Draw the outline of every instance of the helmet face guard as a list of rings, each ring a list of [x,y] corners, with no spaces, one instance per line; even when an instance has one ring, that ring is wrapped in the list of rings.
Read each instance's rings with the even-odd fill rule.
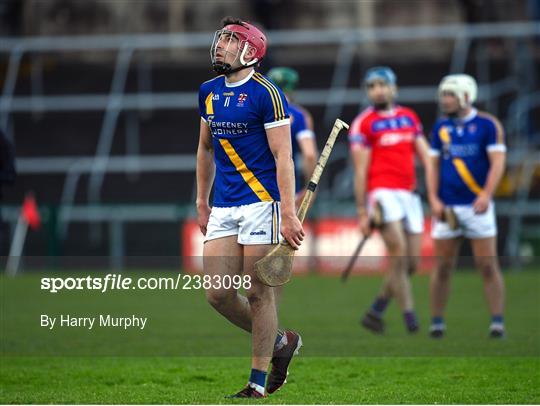
[[[458,100],[461,108],[465,108],[475,102],[477,98],[478,88],[476,81],[472,76],[464,74],[452,74],[444,77],[439,86],[438,93],[440,98],[443,92],[448,92],[454,94]]]
[[[227,74],[259,64],[266,52],[266,37],[260,30],[251,24],[242,22],[241,24],[231,24],[227,25],[222,29],[215,32],[210,51],[211,60],[214,71],[221,74]],[[246,61],[246,57],[247,53],[250,49],[254,49],[254,57],[251,61]],[[232,51],[232,43],[238,40],[238,46],[236,51]],[[233,56],[233,60],[228,62],[224,62],[228,54]],[[219,52],[223,60],[218,62],[217,56]],[[240,66],[233,68],[237,60],[240,62]]]
[[[215,32],[210,52],[213,69],[218,73],[222,74],[231,71],[233,66],[238,59],[243,67],[247,67],[255,65],[258,61],[256,57],[252,61],[246,62],[245,59],[246,54],[249,49],[250,45],[245,38],[241,38],[237,33],[226,29],[222,29]],[[231,45],[234,40],[239,42],[236,52],[231,51]],[[225,61],[227,54],[234,55],[234,59],[230,63],[226,63]],[[218,52],[222,54],[223,61],[218,61],[217,56]],[[221,49],[217,49],[221,41],[223,45]]]

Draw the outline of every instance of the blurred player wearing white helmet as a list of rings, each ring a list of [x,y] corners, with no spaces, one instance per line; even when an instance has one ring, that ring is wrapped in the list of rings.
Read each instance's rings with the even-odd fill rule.
[[[431,153],[435,174],[429,187],[429,198],[433,216],[432,235],[435,241],[435,250],[438,260],[436,271],[432,275],[430,288],[432,321],[430,332],[432,337],[443,337],[446,328],[443,317],[449,294],[450,276],[458,254],[462,237],[470,239],[476,264],[483,278],[485,293],[491,315],[490,337],[503,337],[505,332],[503,318],[504,296],[504,283],[497,257],[496,239],[497,233],[493,195],[504,171],[506,152],[503,128],[497,118],[487,113],[479,111],[473,107],[478,92],[475,78],[464,74],[453,74],[443,78],[439,86],[438,99],[444,117],[438,120],[432,132]],[[444,215],[445,208],[450,208],[454,214],[456,226],[452,228]]]
[[[292,247],[298,248],[304,237],[302,226],[295,212],[293,167],[289,116],[286,98],[278,88],[255,70],[266,53],[266,36],[252,24],[226,17],[222,29],[216,32],[211,49],[211,57],[214,70],[221,75],[202,84],[199,91],[200,135],[197,157],[197,209],[199,226],[205,237],[203,255],[205,274],[212,276],[212,280],[244,274],[251,277],[244,296],[238,294],[237,289],[224,287],[225,283],[214,283],[206,290],[207,298],[211,305],[231,322],[252,334],[252,367],[248,385],[232,397],[258,398],[274,392],[285,383],[289,362],[301,344],[300,335],[291,331],[277,331],[278,322],[273,290],[258,281],[252,265],[280,241],[280,233]],[[214,185],[213,208],[208,204],[212,185]],[[270,361],[273,367],[266,381],[267,371]]]
[[[380,231],[389,255],[390,269],[379,294],[361,321],[363,326],[378,333],[384,332],[383,314],[391,298],[395,297],[402,312],[407,330],[412,333],[417,331],[419,327],[415,313],[410,281],[410,274],[414,273],[420,253],[421,239],[423,228],[423,216],[420,198],[414,191],[416,184],[414,156],[418,155],[426,170],[426,177],[430,176],[430,169],[427,142],[424,137],[421,123],[413,109],[394,104],[397,93],[396,76],[389,67],[375,67],[367,71],[364,80],[367,94],[372,106],[363,111],[352,123],[349,133],[349,138],[354,166],[356,199],[361,231],[365,235],[370,233],[370,219],[377,204],[383,210],[383,225]]]

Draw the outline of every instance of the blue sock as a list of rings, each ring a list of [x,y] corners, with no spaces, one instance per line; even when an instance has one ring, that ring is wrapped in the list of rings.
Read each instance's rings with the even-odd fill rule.
[[[418,324],[416,318],[415,312],[413,311],[407,311],[403,313],[404,319],[407,326],[417,326]]]
[[[439,316],[435,316],[433,317],[432,318],[431,323],[434,325],[440,324],[444,324],[444,320],[443,317]]]
[[[267,373],[268,372],[255,369],[252,368],[251,371],[249,382],[257,385],[263,388],[265,387]]]
[[[373,303],[371,307],[372,311],[379,316],[382,316],[389,302],[389,299],[381,297],[377,297]]]
[[[504,324],[503,315],[493,315],[492,318],[492,323],[497,323]]]

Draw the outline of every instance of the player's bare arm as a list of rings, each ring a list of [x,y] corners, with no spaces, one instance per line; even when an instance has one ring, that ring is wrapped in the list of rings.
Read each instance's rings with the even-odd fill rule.
[[[290,125],[283,125],[266,130],[269,146],[276,162],[277,181],[281,199],[281,214],[282,218],[281,225],[281,234],[294,249],[298,249],[305,235],[301,224],[296,215],[295,209],[294,192],[294,170],[292,158],[292,152],[290,130]]]
[[[474,202],[473,206],[476,213],[483,213],[487,210],[494,193],[504,173],[506,162],[506,153],[502,151],[490,151],[488,155],[490,163],[490,167],[485,185],[483,189]]]
[[[302,113],[303,112],[306,122],[307,128],[313,131],[314,131],[314,121],[311,113],[306,109],[305,108],[301,108]]]
[[[302,154],[303,162],[303,173],[306,184],[304,188],[296,194],[296,207],[299,207],[301,203],[306,192],[307,183],[313,173],[317,164],[318,154],[318,150],[315,138],[309,138],[305,137],[298,140],[299,147]]]
[[[317,163],[318,153],[317,145],[315,139],[306,137],[302,138],[298,141],[301,152],[302,152],[303,162],[304,179],[309,180],[315,168]]]
[[[432,211],[433,215],[439,218],[441,218],[444,207],[437,194],[438,182],[438,157],[430,157],[428,144],[424,137],[422,136],[416,138],[415,144],[415,148],[418,156],[425,170],[425,177],[426,187],[428,194],[428,198]]]
[[[316,166],[318,157],[318,149],[315,137],[311,138],[303,139],[300,142],[300,147],[303,154],[304,160],[304,174],[306,180],[310,178]],[[314,125],[313,118],[310,112],[305,109],[302,109],[305,117],[307,128],[314,132]]]
[[[209,203],[209,198],[215,173],[215,165],[213,157],[213,149],[212,140],[209,128],[206,122],[200,119],[200,131],[198,148],[197,153],[197,164],[196,169],[197,191],[196,206],[197,208],[198,222],[201,232],[206,236],[207,226],[211,210]]]
[[[435,217],[441,219],[443,214],[444,209],[444,205],[440,199],[438,195],[439,182],[440,170],[440,156],[430,156],[429,159],[431,169],[429,177],[427,170],[426,173],[426,184],[429,202],[432,214]]]
[[[299,147],[302,154],[303,162],[303,173],[306,184],[304,188],[297,194],[296,201],[296,207],[299,207],[301,202],[302,201],[306,191],[307,183],[314,171],[317,164],[318,154],[318,150],[315,138],[308,137],[297,140]]]
[[[351,149],[354,171],[354,186],[357,210],[359,218],[361,232],[365,235],[369,234],[370,228],[366,205],[366,191],[367,171],[371,155],[370,149],[362,146]]]

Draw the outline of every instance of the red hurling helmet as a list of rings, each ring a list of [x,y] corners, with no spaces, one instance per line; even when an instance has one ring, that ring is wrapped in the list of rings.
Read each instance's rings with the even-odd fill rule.
[[[229,73],[258,64],[265,56],[267,48],[267,40],[265,35],[260,29],[249,23],[239,20],[232,23],[228,23],[220,30],[216,31],[211,49],[211,57],[214,70],[219,73]],[[239,60],[242,66],[233,70],[230,64],[216,60],[217,45],[222,34],[229,34],[236,37],[239,41],[238,53],[236,56]],[[249,61],[245,61],[245,56],[250,47],[256,51],[253,59]],[[223,52],[228,52],[228,44],[227,47]]]

